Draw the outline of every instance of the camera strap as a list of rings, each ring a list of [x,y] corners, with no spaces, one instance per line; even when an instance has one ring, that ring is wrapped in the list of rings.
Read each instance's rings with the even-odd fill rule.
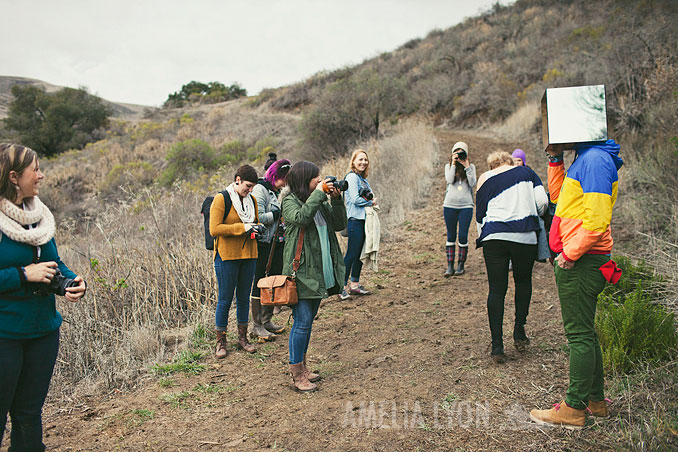
[[[279,231],[277,227],[275,233],[276,234],[274,234],[268,258],[267,264],[265,270],[265,277],[269,276],[270,267],[271,267],[277,240]]]

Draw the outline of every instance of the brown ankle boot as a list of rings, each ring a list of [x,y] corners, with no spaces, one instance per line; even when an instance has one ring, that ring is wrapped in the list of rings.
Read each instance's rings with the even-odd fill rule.
[[[311,392],[317,390],[317,385],[309,381],[306,375],[304,368],[304,362],[294,364],[290,364],[290,373],[292,378],[291,381],[290,386],[294,389],[299,392]]]
[[[243,350],[249,353],[254,353],[256,350],[254,346],[248,341],[247,334],[248,325],[246,324],[242,325],[238,324],[238,330],[239,336],[238,343],[238,347]]]
[[[322,378],[319,374],[311,372],[307,367],[306,362],[306,354],[304,354],[304,357],[302,362],[303,364],[304,371],[306,372],[306,376],[309,381],[314,383],[318,381]]]
[[[226,348],[227,340],[226,331],[220,331],[216,330],[216,348],[215,357],[218,359],[222,359],[226,357],[228,353]]]
[[[571,407],[566,404],[563,400],[560,404],[556,403],[550,410],[532,410],[530,413],[530,418],[538,424],[564,427],[568,429],[582,429],[585,424],[586,416],[586,411],[583,409],[579,410]]]
[[[589,401],[588,405],[587,410],[591,415],[598,417],[609,417],[609,412],[608,405],[609,399],[605,399],[601,401]]]

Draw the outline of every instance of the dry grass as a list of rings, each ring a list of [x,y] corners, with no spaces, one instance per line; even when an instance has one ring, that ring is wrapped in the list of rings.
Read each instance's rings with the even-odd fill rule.
[[[394,129],[393,134],[381,140],[374,140],[358,145],[368,153],[370,160],[369,180],[380,208],[379,215],[383,233],[388,237],[410,210],[421,207],[424,199],[428,194],[432,180],[433,168],[439,153],[437,143],[429,126],[420,121],[406,121]],[[326,163],[321,169],[322,175],[335,175],[340,178],[348,173],[350,155]]]

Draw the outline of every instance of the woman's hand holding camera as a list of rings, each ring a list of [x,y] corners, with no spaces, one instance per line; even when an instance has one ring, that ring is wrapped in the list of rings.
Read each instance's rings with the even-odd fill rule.
[[[329,178],[326,178],[324,182],[317,185],[316,188],[324,192],[326,191],[323,188],[323,184],[327,186],[329,190],[330,191],[326,192],[331,197],[336,199],[337,198],[341,196],[341,191],[336,188],[334,184],[333,179],[328,177]]]
[[[464,168],[468,168],[470,164],[467,157],[465,156],[464,160],[460,158],[459,153],[463,151],[461,150],[456,150],[452,155],[453,164],[460,163]],[[463,153],[466,154],[466,152]]]
[[[47,262],[42,262],[34,264],[31,264],[25,267],[26,279],[30,282],[42,283],[49,284],[52,279],[56,273],[56,270],[58,266],[56,262],[52,261]]]
[[[85,294],[86,290],[86,285],[84,280],[78,275],[73,281],[79,284],[74,287],[67,287],[65,290],[65,297],[68,301],[75,302],[79,301]]]

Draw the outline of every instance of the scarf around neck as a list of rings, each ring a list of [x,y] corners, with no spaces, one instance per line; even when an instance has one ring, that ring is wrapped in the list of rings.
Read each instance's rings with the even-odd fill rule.
[[[235,190],[235,183],[231,183],[226,189],[230,196],[232,204],[241,220],[244,224],[255,222],[255,209],[251,194],[241,199],[237,192]]]
[[[35,246],[43,245],[48,242],[54,237],[55,229],[55,223],[53,215],[45,205],[36,196],[24,199],[24,204],[25,210],[19,207],[4,197],[0,197],[0,232],[15,241],[29,244]],[[24,226],[29,226],[34,225],[36,226],[25,230]]]

